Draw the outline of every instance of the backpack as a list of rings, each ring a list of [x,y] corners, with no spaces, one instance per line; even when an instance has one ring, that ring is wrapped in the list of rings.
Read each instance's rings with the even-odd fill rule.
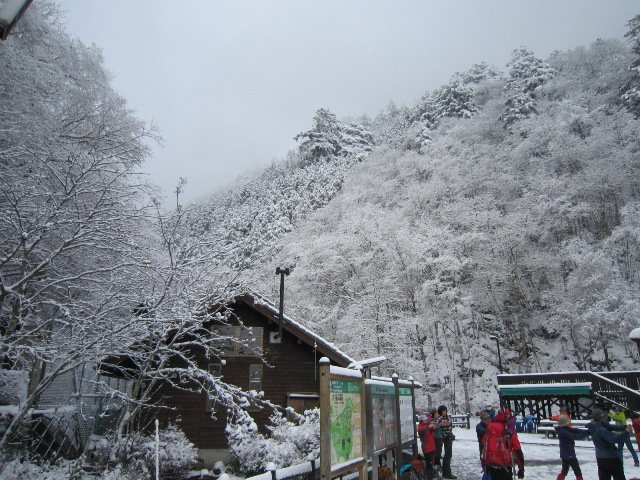
[[[391,469],[390,469],[386,466],[380,466],[378,469],[378,479],[381,480],[395,480],[395,476]]]
[[[483,450],[482,454],[485,465],[490,466],[507,467],[512,466],[511,449],[509,439],[507,435],[505,426],[499,423],[492,423],[487,426],[487,431],[483,439]]]

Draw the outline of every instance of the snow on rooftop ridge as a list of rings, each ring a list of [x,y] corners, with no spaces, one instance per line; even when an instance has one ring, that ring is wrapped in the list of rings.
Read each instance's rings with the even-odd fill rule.
[[[360,370],[350,369],[336,366],[332,365],[330,369],[331,374],[345,377],[361,379],[362,378],[362,374]]]
[[[414,380],[413,381],[399,378],[398,381],[399,386],[406,387],[411,387],[422,388],[423,386],[422,384]],[[373,380],[377,380],[385,382],[393,382],[392,378],[386,377],[376,376],[372,375],[371,378]]]
[[[351,363],[355,363],[355,361],[352,357],[336,347],[334,343],[328,341],[303,325],[284,314],[283,313],[283,318],[286,322],[291,324],[311,337],[318,343],[320,343],[331,350],[342,356]],[[279,317],[279,309],[272,303],[262,295],[254,292],[248,292],[248,294],[253,300],[255,304],[263,306],[270,310],[275,315]]]
[[[348,364],[348,368],[353,368],[357,366],[361,366],[365,367],[370,366],[376,366],[386,361],[388,357],[382,356],[378,356],[380,357],[377,357],[366,359],[361,360],[353,362],[349,365]]]
[[[632,370],[628,371],[622,370],[616,371],[597,372],[591,371],[569,371],[547,372],[519,373],[511,374],[498,374],[497,377],[518,377],[535,376],[546,375],[544,376],[552,375],[583,374],[588,373],[599,374],[606,373],[607,375],[616,374],[623,374],[631,372],[640,372],[640,370]]]
[[[574,383],[547,383],[525,384],[502,385],[498,385],[499,390],[500,389],[525,388],[545,388],[552,387],[550,388],[563,387],[591,387],[592,383],[590,382],[576,382]]]
[[[393,384],[390,380],[386,381],[378,379],[372,379],[365,379],[365,383],[367,384],[374,385],[389,386],[393,386]]]

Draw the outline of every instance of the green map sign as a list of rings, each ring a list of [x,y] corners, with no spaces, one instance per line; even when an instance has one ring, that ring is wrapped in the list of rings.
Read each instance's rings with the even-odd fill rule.
[[[330,413],[331,435],[331,465],[347,461],[362,456],[362,437],[361,424],[362,420],[361,403],[361,383],[342,380],[330,380]]]

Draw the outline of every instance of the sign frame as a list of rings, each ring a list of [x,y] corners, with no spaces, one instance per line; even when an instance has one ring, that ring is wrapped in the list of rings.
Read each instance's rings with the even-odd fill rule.
[[[321,480],[328,480],[358,470],[360,480],[367,480],[366,435],[366,400],[364,378],[360,370],[347,369],[335,366],[331,366],[328,358],[323,357],[320,361],[320,474]],[[332,405],[339,408],[332,412]],[[347,438],[340,438],[346,432]]]

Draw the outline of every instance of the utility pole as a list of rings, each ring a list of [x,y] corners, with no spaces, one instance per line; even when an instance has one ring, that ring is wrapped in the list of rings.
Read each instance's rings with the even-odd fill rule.
[[[489,338],[496,341],[498,358],[499,364],[499,369],[501,375],[503,373],[503,369],[502,364],[500,350],[500,346],[498,337],[495,335],[491,335]]]
[[[279,325],[278,334],[273,338],[277,339],[282,337],[282,330],[284,319],[283,320],[284,300],[284,276],[290,274],[290,270],[289,267],[283,269],[277,266],[276,271],[276,275],[281,275],[280,286],[280,295],[279,318]]]

